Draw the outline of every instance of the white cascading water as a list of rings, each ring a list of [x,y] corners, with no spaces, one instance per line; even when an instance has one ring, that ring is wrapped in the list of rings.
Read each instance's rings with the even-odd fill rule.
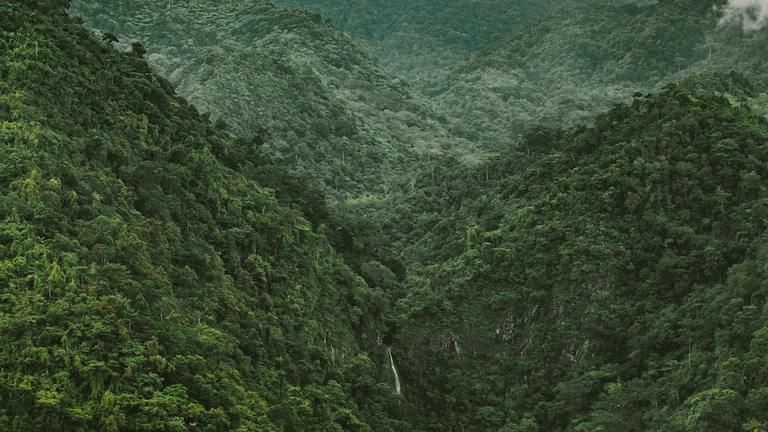
[[[402,394],[401,393],[401,385],[398,373],[395,366],[392,355],[391,348],[388,348],[387,352],[388,352],[389,357],[392,371],[394,376],[395,382],[395,390],[398,395]]]

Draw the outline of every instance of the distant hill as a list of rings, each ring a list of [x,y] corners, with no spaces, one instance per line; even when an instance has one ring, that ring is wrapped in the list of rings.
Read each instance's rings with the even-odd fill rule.
[[[385,73],[374,58],[320,16],[296,8],[278,7],[261,0],[212,2],[200,0],[182,2],[74,0],[71,14],[83,17],[91,28],[115,34],[124,44],[138,40],[146,46],[148,61],[157,72],[168,79],[178,92],[202,111],[232,126],[238,134],[258,138],[267,153],[309,181],[314,180],[336,197],[348,197],[370,192],[385,193],[396,182],[412,174],[415,162],[429,154],[471,147],[467,142],[454,139],[443,128],[443,119],[431,110],[404,82]]]
[[[514,29],[507,35],[477,52],[467,61],[423,85],[426,92],[453,122],[452,132],[480,142],[487,148],[509,145],[526,127],[542,124],[557,126],[579,124],[616,103],[628,101],[633,93],[655,91],[667,84],[699,73],[737,71],[755,75],[765,75],[768,53],[768,31],[744,32],[738,24],[719,25],[720,15],[713,7],[720,3],[683,0],[667,0],[643,7],[634,4],[611,6],[599,2],[555,12],[542,21]]]
[[[301,6],[327,17],[340,28],[359,40],[364,41],[391,71],[410,78],[427,76],[443,68],[450,67],[462,60],[474,50],[507,33],[511,30],[535,22],[549,12],[561,6],[578,4],[580,0],[432,0],[414,1],[392,0],[280,0],[275,3]]]

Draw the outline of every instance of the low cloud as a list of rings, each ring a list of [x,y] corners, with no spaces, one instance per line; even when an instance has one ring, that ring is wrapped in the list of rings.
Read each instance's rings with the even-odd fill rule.
[[[731,24],[736,23],[741,24],[745,31],[757,31],[768,25],[768,0],[729,0],[727,5],[722,8],[723,15],[719,24]]]

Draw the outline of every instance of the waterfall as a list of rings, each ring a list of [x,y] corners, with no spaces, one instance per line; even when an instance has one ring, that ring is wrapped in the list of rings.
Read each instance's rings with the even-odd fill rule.
[[[402,394],[401,393],[401,385],[398,373],[394,363],[391,348],[388,348],[387,350],[390,361],[391,368],[394,376],[395,382],[395,390],[398,395]]]

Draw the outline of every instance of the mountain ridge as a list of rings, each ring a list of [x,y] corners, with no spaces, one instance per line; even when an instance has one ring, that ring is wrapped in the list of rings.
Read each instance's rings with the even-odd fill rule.
[[[369,192],[382,193],[407,176],[419,159],[432,152],[462,151],[472,145],[445,132],[442,119],[403,82],[388,75],[369,54],[319,16],[296,8],[277,7],[266,1],[234,2],[212,6],[198,0],[168,10],[156,2],[129,3],[77,0],[72,3],[72,14],[84,16],[92,27],[132,40],[141,40],[149,51],[148,59],[158,72],[170,80],[178,92],[216,119],[224,119],[239,135],[252,136],[261,133],[265,152],[292,169],[294,173],[314,180],[340,199],[362,195]]]

